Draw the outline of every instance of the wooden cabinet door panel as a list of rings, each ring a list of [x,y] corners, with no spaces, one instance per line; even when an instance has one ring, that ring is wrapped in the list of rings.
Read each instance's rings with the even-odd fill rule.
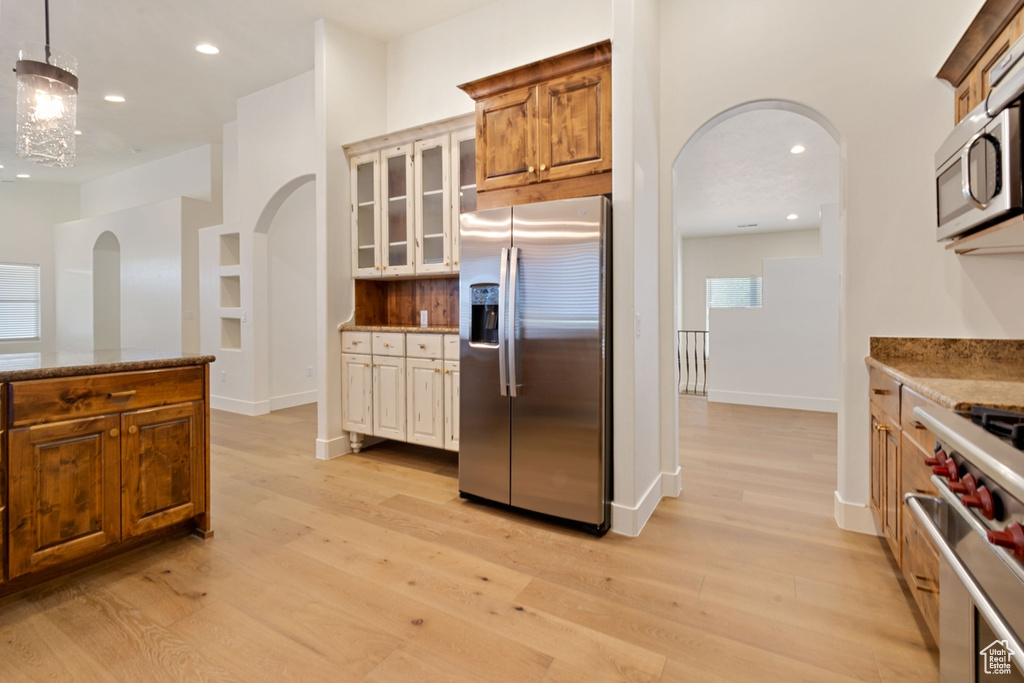
[[[902,566],[902,544],[901,533],[902,499],[902,484],[899,441],[900,435],[898,430],[891,425],[885,425],[886,429],[882,431],[885,465],[885,479],[883,497],[883,531],[889,543],[898,565]]]
[[[347,431],[370,435],[373,430],[373,401],[371,356],[366,355],[342,354],[343,428]]]
[[[413,358],[407,359],[407,442],[439,448],[444,446],[444,417],[443,378],[442,371],[444,361]]]
[[[198,462],[204,441],[202,401],[123,414],[122,419],[122,484],[121,507],[123,536],[127,538],[187,520],[202,511],[204,490],[202,468]]]
[[[535,86],[512,91],[478,102],[476,109],[477,135],[476,157],[477,175],[477,191],[483,191],[520,186],[536,181],[537,137],[537,100]]]
[[[548,81],[538,86],[539,128],[538,167],[541,180],[558,180],[611,170],[611,114],[610,65],[606,64]]]
[[[882,500],[885,472],[884,449],[883,435],[879,428],[881,424],[881,418],[872,404],[870,425],[871,429],[870,456],[871,460],[870,501],[870,508],[874,516],[877,529],[881,529],[883,524],[882,515]]]
[[[444,413],[445,429],[445,437],[444,448],[448,450],[459,451],[460,393],[460,382],[459,369],[460,365],[458,361],[446,361],[444,364],[445,368],[444,381],[445,409]]]
[[[121,539],[118,502],[120,449],[119,420],[118,416],[103,416],[11,430],[9,434],[10,509],[9,556],[9,576],[13,578],[90,554]]]
[[[374,426],[373,435],[400,440],[406,440],[406,418],[405,413],[406,399],[405,362],[403,357],[375,357],[373,359],[373,420]]]

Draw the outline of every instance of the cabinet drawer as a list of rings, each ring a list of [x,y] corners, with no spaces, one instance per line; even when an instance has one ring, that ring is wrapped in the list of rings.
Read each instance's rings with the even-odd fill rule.
[[[446,334],[443,339],[444,349],[444,359],[447,361],[458,361],[460,358],[460,340],[458,335]]]
[[[12,427],[17,427],[135,410],[141,408],[204,399],[204,370],[202,366],[185,367],[148,371],[81,376],[14,382],[10,384]]]
[[[406,335],[406,354],[408,357],[432,359],[441,359],[443,354],[443,342],[442,335],[430,333],[410,333]]]
[[[902,440],[901,445],[902,488],[904,492],[910,492],[923,493],[929,495],[937,495],[937,491],[931,481],[932,467],[925,463],[925,458],[933,456],[931,451],[926,452],[910,438],[905,430],[901,436]]]
[[[934,448],[935,440],[931,433],[913,414],[914,408],[918,406],[936,406],[937,404],[905,386],[902,388],[900,421],[904,432],[924,450],[931,454]]]
[[[900,383],[882,371],[874,367],[869,367],[870,400],[877,405],[885,413],[895,421],[900,417]]]
[[[915,516],[907,510],[904,520],[903,573],[916,603],[935,640],[939,642],[939,606],[940,602],[939,579],[939,562],[937,552],[920,528]]]
[[[372,352],[374,355],[395,356],[405,356],[405,351],[404,344],[406,336],[402,333],[373,333],[372,338]]]
[[[371,332],[345,331],[342,334],[342,353],[348,353],[367,354],[371,352]]]

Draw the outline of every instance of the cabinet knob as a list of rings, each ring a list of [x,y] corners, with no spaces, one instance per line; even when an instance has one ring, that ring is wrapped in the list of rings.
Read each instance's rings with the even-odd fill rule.
[[[418,345],[420,349],[425,349],[425,344],[420,344]]]
[[[364,367],[369,367],[370,364],[368,363],[364,363]]]
[[[540,166],[540,170],[542,171],[546,170],[546,166],[545,164],[541,164]]]
[[[528,172],[530,173],[534,173],[535,169],[532,165],[528,167]]]
[[[119,432],[120,433],[118,428],[114,428],[110,430],[110,436],[115,438],[119,436]]]
[[[450,371],[447,369],[445,369],[444,372],[444,374],[450,374]]]
[[[435,373],[439,373],[440,371],[440,369],[439,368],[435,368],[434,371]]]
[[[129,434],[136,434],[138,431],[138,427],[135,425],[131,425],[128,429]]]
[[[880,432],[885,432],[889,431],[889,427],[888,426],[883,424],[878,424],[880,425],[876,425],[875,429]]]

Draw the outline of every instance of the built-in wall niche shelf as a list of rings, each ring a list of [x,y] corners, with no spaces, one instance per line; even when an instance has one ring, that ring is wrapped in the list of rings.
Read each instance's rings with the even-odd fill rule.
[[[240,244],[239,233],[225,233],[220,235],[220,266],[240,266]]]
[[[1019,215],[1005,221],[949,243],[945,248],[953,250],[957,255],[984,255],[993,254],[1024,253],[1024,215]]]
[[[234,275],[226,276],[221,274],[220,279],[220,308],[241,308],[240,275]]]
[[[223,350],[241,350],[242,346],[241,339],[241,318],[231,318],[221,317],[221,337],[220,348]]]

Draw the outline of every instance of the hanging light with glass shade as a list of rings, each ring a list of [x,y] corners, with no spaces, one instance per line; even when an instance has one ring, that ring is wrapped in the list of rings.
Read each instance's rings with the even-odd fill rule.
[[[70,55],[50,47],[48,0],[44,0],[46,44],[21,43],[15,70],[17,77],[17,133],[16,152],[17,156],[45,166],[70,167],[75,165],[76,141],[77,93],[78,89],[77,60]]]

